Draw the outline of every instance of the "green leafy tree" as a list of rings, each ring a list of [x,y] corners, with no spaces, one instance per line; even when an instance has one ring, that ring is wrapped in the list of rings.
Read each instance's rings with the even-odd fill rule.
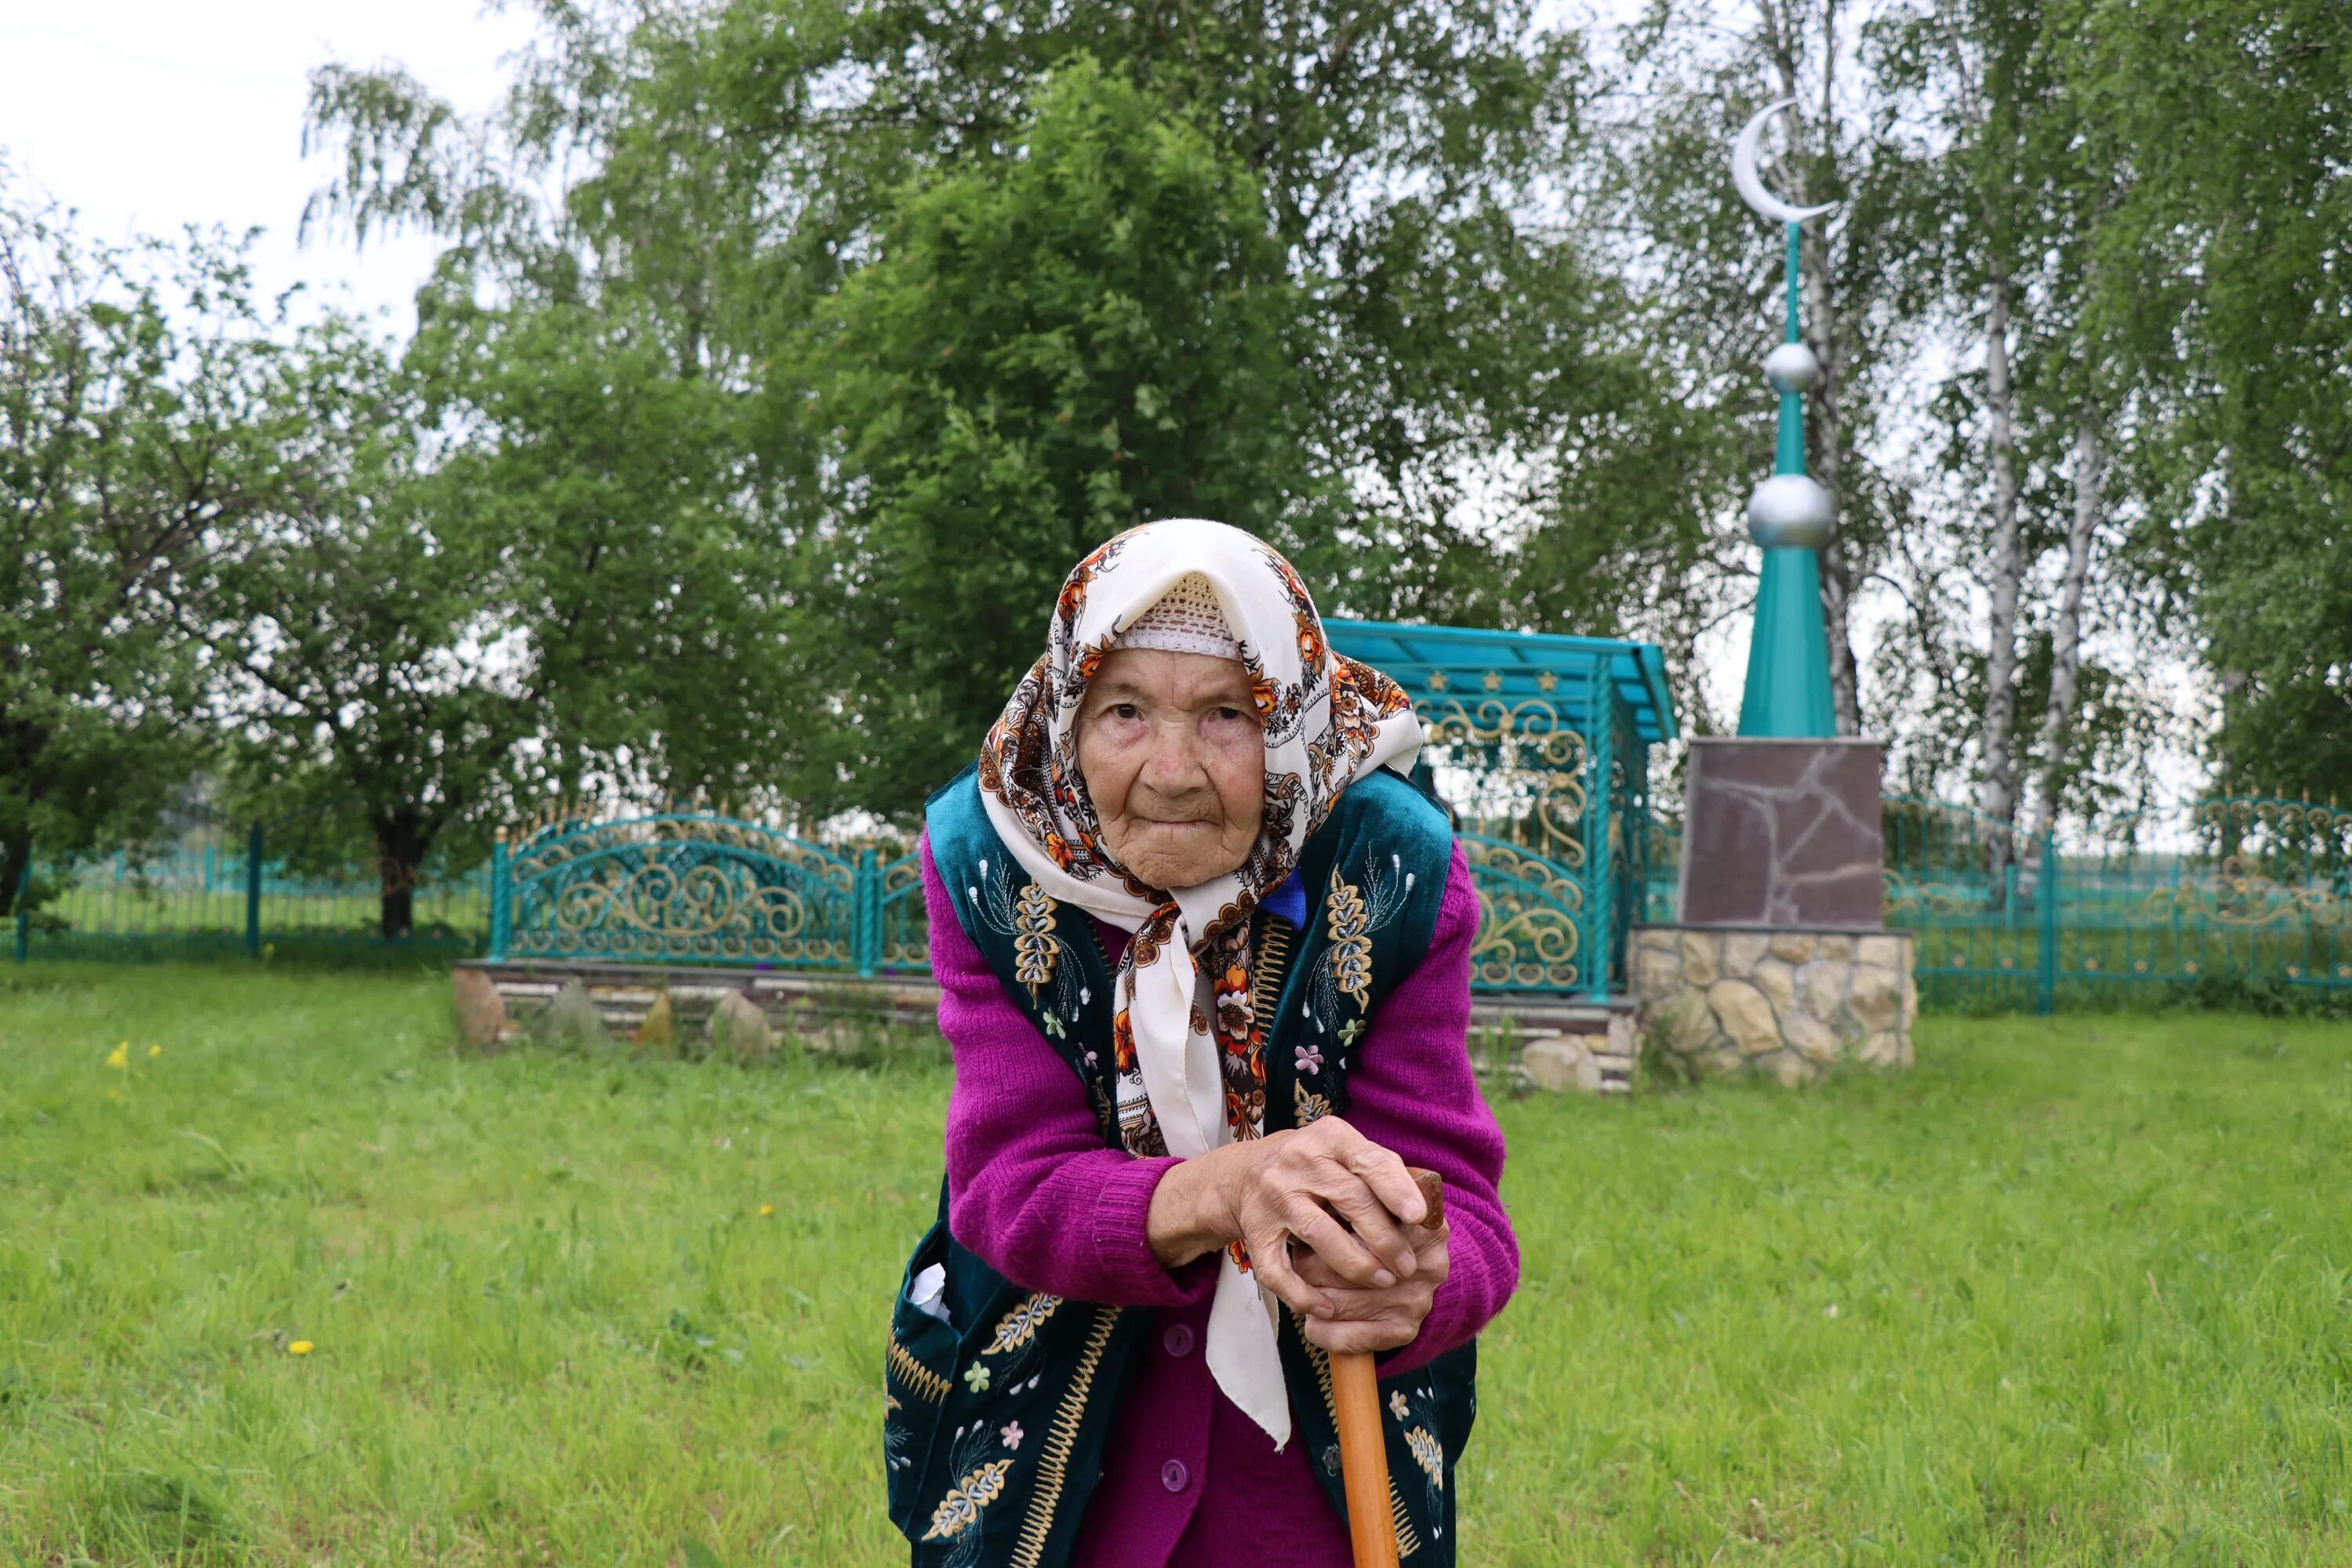
[[[322,435],[292,491],[218,568],[209,605],[226,710],[235,724],[233,791],[247,812],[277,819],[267,852],[315,876],[374,867],[380,889],[379,935],[409,937],[428,857],[449,853],[484,804],[509,784],[520,745],[538,733],[542,710],[508,634],[512,574],[493,531],[468,524],[458,487],[424,469],[418,447],[424,405],[383,349],[345,323],[331,320],[297,337],[285,359],[279,394]]]
[[[380,868],[380,934],[408,936],[428,862],[462,863],[487,843],[488,816],[526,798],[582,789],[642,787],[647,775],[721,788],[765,769],[761,722],[777,723],[763,663],[735,639],[760,629],[759,585],[729,554],[708,490],[720,480],[707,455],[726,447],[705,419],[715,395],[671,374],[662,355],[642,353],[614,324],[581,310],[540,305],[511,312],[440,299],[402,361],[344,323],[330,321],[299,338],[286,357],[280,397],[320,434],[299,484],[217,574],[212,615],[241,740],[237,780],[254,807],[292,816],[287,836],[306,835],[324,855],[356,855]]]
[[[435,505],[446,529],[475,534],[497,560],[498,610],[541,710],[544,783],[573,787],[593,777],[622,789],[746,795],[774,777],[796,752],[803,704],[782,649],[782,625],[794,585],[747,473],[749,400],[716,376],[682,373],[659,326],[639,310],[538,297],[486,308],[455,287],[432,296],[407,363],[441,443],[433,466]]]
[[[1582,68],[1577,40],[1523,5],[1390,0],[1367,11],[1310,4],[1171,15],[1118,4],[917,6],[909,0],[740,0],[698,11],[555,5],[507,103],[484,121],[457,118],[399,72],[325,68],[313,79],[312,130],[342,161],[315,215],[365,233],[417,223],[452,240],[446,265],[509,301],[557,300],[641,324],[681,379],[704,379],[746,400],[734,511],[740,542],[783,588],[788,641],[773,658],[807,694],[797,761],[779,750],[780,778],[818,809],[847,800],[845,770],[903,808],[915,785],[873,773],[880,736],[928,770],[977,738],[934,739],[971,722],[1006,659],[992,622],[967,656],[911,655],[866,607],[844,611],[872,574],[910,570],[865,529],[902,527],[929,452],[886,458],[868,404],[877,368],[835,350],[825,334],[881,330],[853,279],[1004,178],[992,172],[1035,134],[1041,83],[1090,74],[1093,113],[1184,139],[1213,200],[1135,218],[1177,254],[1240,268],[1244,300],[1201,299],[1202,325],[1251,331],[1276,303],[1300,319],[1245,351],[1200,340],[1205,365],[1113,367],[1113,326],[1070,317],[1066,300],[988,282],[984,293],[1050,306],[1058,353],[1106,385],[1091,403],[1066,367],[1025,367],[982,405],[966,385],[947,394],[975,420],[968,443],[1021,448],[1031,483],[1066,508],[1055,537],[1076,542],[1094,520],[1151,513],[1223,484],[1235,521],[1273,516],[1330,608],[1380,614],[1507,613],[1517,625],[1638,597],[1549,591],[1549,556],[1529,552],[1510,593],[1487,592],[1486,563],[1537,533],[1594,521],[1627,465],[1662,475],[1692,448],[1678,411],[1643,375],[1614,289],[1594,279],[1545,192],[1578,141]],[[1265,465],[1244,487],[1234,470],[1104,474],[1073,500],[1057,466],[1097,439],[1116,402],[1124,470],[1159,463],[1168,417],[1192,446],[1262,392],[1220,380],[1244,361],[1306,390],[1227,456]],[[1080,229],[1119,217],[1077,176],[1017,194],[1069,205],[1072,219],[1028,213],[1013,240],[1087,239],[1064,264],[1122,291],[1129,239]],[[1039,604],[1034,578],[1067,565],[1062,548],[1046,566],[1016,551],[960,553],[955,604]],[[1146,273],[1132,292],[1150,328],[1144,355],[1191,353],[1170,315],[1178,290]],[[910,317],[895,331],[959,343],[961,363],[1012,363],[962,323]],[[836,477],[881,473],[892,503],[842,502]],[[998,313],[1008,351],[1045,331]],[[1255,192],[1249,237],[1229,190]],[[1149,166],[1141,145],[1120,150],[1117,169]],[[1138,407],[1144,387],[1190,402]]]
[[[1036,657],[1056,588],[1075,560],[1112,533],[1157,516],[1211,515],[1272,537],[1328,534],[1326,501],[1304,443],[1310,387],[1298,370],[1306,305],[1265,224],[1255,183],[1202,133],[1163,115],[1134,87],[1081,60],[1050,84],[1008,158],[940,175],[908,194],[877,259],[847,279],[827,326],[826,415],[841,423],[843,551],[820,602],[841,637],[839,702],[860,718],[844,752],[816,759],[845,780],[837,801],[814,778],[800,792],[815,803],[904,810],[963,764],[1020,674]]]
[[[2345,519],[2352,503],[2352,402],[2343,395],[2343,366],[2352,359],[2352,282],[2339,258],[2352,221],[2352,179],[2347,176],[2343,105],[2352,86],[2352,13],[2326,0],[2159,0],[2147,7],[2069,0],[2052,5],[2068,78],[2080,99],[2089,155],[2128,174],[2095,236],[2097,318],[2111,351],[2132,437],[2108,467],[2118,504],[2132,519],[2129,561],[2163,593],[2163,607],[2223,694],[2213,758],[2228,788],[2326,799],[2352,797],[2352,553],[2345,548]]]
[[[315,438],[268,395],[277,375],[276,321],[255,302],[238,250],[210,240],[124,250],[80,244],[65,221],[0,185],[0,911],[11,911],[37,850],[49,864],[145,837],[204,748],[197,724],[208,690],[202,610],[218,556],[281,500],[289,485],[286,458]]]

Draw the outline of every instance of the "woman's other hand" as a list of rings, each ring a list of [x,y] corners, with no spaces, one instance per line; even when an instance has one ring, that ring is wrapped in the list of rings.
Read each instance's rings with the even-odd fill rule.
[[[1448,1226],[1443,1222],[1432,1228],[1413,1227],[1410,1234],[1417,1258],[1411,1276],[1388,1288],[1360,1289],[1349,1285],[1315,1254],[1302,1254],[1295,1259],[1296,1271],[1307,1288],[1319,1291],[1330,1305],[1329,1312],[1307,1316],[1302,1324],[1306,1338],[1333,1353],[1374,1352],[1400,1348],[1413,1342],[1431,1310],[1436,1290],[1449,1275]]]
[[[1340,1118],[1326,1116],[1307,1127],[1221,1147],[1173,1167],[1156,1190],[1147,1225],[1154,1253],[1171,1268],[1237,1239],[1246,1244],[1257,1282],[1306,1318],[1334,1318],[1339,1309],[1326,1290],[1391,1291],[1423,1267],[1411,1228],[1427,1214],[1424,1199],[1399,1156],[1368,1141]],[[1309,1284],[1298,1271],[1298,1258],[1310,1256],[1321,1265],[1316,1277],[1330,1285]],[[1294,1257],[1293,1239],[1307,1250]]]

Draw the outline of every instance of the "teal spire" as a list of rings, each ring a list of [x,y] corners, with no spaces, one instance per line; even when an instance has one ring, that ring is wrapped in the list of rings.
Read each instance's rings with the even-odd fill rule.
[[[1825,542],[1830,523],[1826,493],[1806,479],[1802,395],[1818,375],[1818,364],[1801,344],[1800,320],[1801,225],[1790,221],[1787,230],[1785,346],[1767,360],[1767,375],[1780,394],[1775,480],[1760,488],[1749,506],[1750,530],[1764,547],[1738,731],[1742,737],[1830,737],[1836,733],[1824,619],[1821,603],[1818,542]],[[1789,476],[1799,480],[1794,486],[1779,482]]]

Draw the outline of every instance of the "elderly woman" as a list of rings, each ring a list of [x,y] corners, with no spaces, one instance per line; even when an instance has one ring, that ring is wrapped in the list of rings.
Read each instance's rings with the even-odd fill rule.
[[[1343,1567],[1349,1562],[1328,1354],[1377,1352],[1398,1542],[1415,1568],[1454,1561],[1457,1466],[1475,1415],[1475,1339],[1517,1283],[1517,1247],[1496,1192],[1505,1151],[1465,1053],[1475,896],[1444,813],[1406,781],[1422,736],[1405,697],[1388,678],[1330,651],[1308,594],[1283,557],[1245,532],[1191,520],[1131,530],[1081,561],[1059,595],[1045,653],[1015,690],[977,762],[929,802],[923,859],[941,1026],[955,1052],[941,1217],[909,1261],[888,1345],[885,1449],[890,1510],[921,1564],[1021,1568]],[[1446,1222],[1430,1228],[1408,1164],[1444,1175]]]

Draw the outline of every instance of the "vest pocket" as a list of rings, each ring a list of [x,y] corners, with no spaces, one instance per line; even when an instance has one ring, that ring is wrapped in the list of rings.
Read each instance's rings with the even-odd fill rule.
[[[888,1511],[895,1525],[911,1537],[921,1531],[916,1521],[933,1443],[942,1422],[958,1361],[958,1329],[916,1305],[917,1287],[928,1269],[948,1266],[949,1234],[943,1218],[929,1228],[912,1253],[893,1306],[886,1364],[883,1441]],[[947,1294],[943,1289],[938,1297],[944,1310]]]

